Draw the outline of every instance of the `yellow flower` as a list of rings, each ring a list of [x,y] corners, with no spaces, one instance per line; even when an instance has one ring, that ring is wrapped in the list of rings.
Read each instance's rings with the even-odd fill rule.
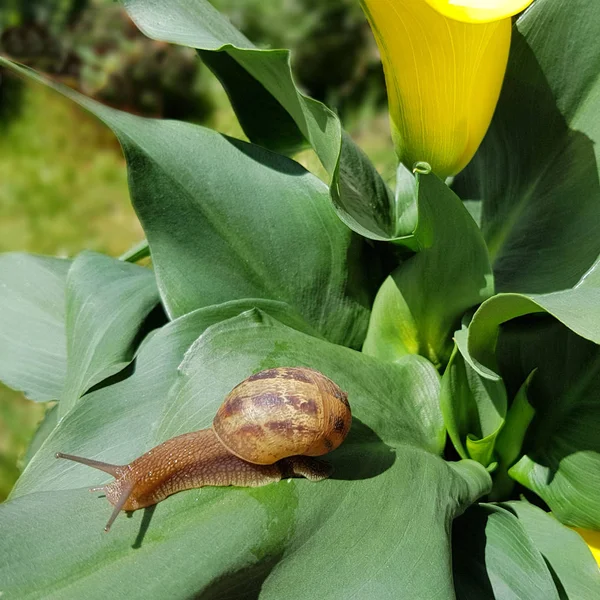
[[[507,18],[512,16],[520,12],[529,6],[533,0],[426,0],[426,2],[438,12],[450,18],[469,23],[484,23]]]
[[[488,129],[499,95],[507,64],[511,33],[511,16],[527,7],[534,0],[360,0],[381,52],[388,93],[393,138],[399,158],[410,170],[417,161],[427,161],[439,177],[454,175],[464,168],[473,156]]]
[[[584,540],[590,549],[595,559],[600,567],[600,531],[595,531],[587,529],[573,528]]]

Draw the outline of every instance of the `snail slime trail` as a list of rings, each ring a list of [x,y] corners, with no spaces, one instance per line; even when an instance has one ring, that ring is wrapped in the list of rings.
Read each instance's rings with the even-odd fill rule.
[[[245,379],[230,392],[218,410],[211,428],[188,433],[172,438],[153,448],[127,465],[115,465],[59,452],[55,456],[77,462],[110,473],[115,479],[111,483],[89,489],[103,492],[115,508],[104,530],[108,531],[121,510],[130,511],[150,506],[179,491],[206,486],[226,486],[259,487],[291,477],[302,477],[317,482],[330,476],[331,466],[314,458],[332,451],[342,443],[349,431],[352,417],[347,395],[331,380],[316,370],[296,367],[280,367],[262,371]]]

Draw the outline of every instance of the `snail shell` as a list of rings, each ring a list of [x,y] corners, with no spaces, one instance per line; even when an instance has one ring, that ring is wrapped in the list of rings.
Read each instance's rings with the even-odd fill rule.
[[[213,422],[213,430],[222,444],[233,454],[246,461],[256,464],[270,464],[293,455],[319,456],[335,450],[343,441],[351,426],[351,413],[347,395],[332,381],[319,372],[308,368],[283,367],[266,370],[249,377],[232,390],[221,405]]]

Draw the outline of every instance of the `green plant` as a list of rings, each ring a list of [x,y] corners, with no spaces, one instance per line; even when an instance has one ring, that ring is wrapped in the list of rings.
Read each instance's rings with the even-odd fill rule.
[[[399,167],[395,194],[326,106],[297,92],[285,50],[258,50],[205,0],[126,0],[125,6],[140,28],[156,39],[195,47],[224,85],[250,144],[186,122],[143,119],[108,108],[2,58],[0,64],[57,89],[102,119],[118,136],[128,162],[131,198],[148,240],[118,260],[87,251],[70,260],[12,253],[0,256],[0,378],[37,401],[58,400],[33,440],[29,463],[0,512],[0,580],[6,597],[43,597],[262,598],[598,598],[600,574],[586,543],[569,526],[600,530],[600,369],[600,263],[598,166],[592,142],[600,136],[597,126],[600,16],[593,0],[539,0],[516,22],[505,84],[490,130],[474,159],[449,187],[423,163]],[[178,494],[115,525],[108,538],[102,531],[110,507],[83,488],[108,480],[100,473],[54,460],[57,450],[123,465],[168,437],[207,426],[226,393],[250,374],[276,366],[306,366],[324,372],[348,393],[354,417],[349,437],[331,456],[335,477],[317,484],[300,480],[258,488],[204,488]],[[308,145],[328,172],[328,186],[289,157]],[[152,270],[129,263],[151,254]]]

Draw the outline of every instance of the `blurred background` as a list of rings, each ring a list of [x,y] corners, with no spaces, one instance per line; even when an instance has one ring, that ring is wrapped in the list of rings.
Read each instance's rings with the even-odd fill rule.
[[[144,237],[129,201],[125,164],[117,141],[106,127],[71,102],[52,91],[18,79],[0,70],[0,252],[23,251],[69,257],[86,248],[117,256]],[[139,33],[118,2],[111,0],[2,0],[0,4],[0,53],[43,72],[108,105],[143,116],[171,118],[199,123],[237,137],[244,137],[220,85],[192,50],[149,40]],[[291,48],[296,81],[308,95],[323,101],[339,114],[346,127],[388,180],[394,178],[395,162],[387,118],[384,80],[375,43],[356,0],[210,0],[220,10],[259,47]],[[4,500],[19,474],[22,456],[48,405],[34,403],[0,385],[0,501]],[[312,153],[297,158],[314,172],[320,169]]]

